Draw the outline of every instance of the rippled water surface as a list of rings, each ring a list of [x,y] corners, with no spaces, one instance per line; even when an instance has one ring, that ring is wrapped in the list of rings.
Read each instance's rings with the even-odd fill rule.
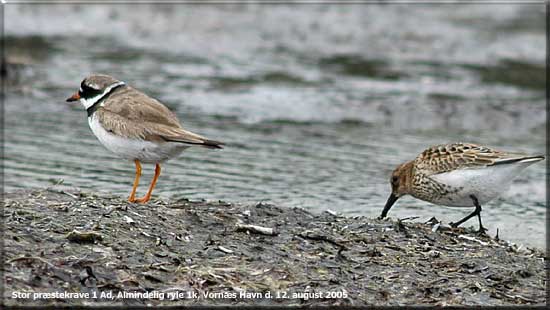
[[[414,157],[429,145],[458,141],[480,143],[498,148],[535,153],[545,153],[545,52],[544,7],[535,5],[325,5],[273,6],[252,4],[248,5],[136,5],[131,8],[121,5],[6,5],[6,46],[9,78],[5,104],[5,191],[26,187],[44,187],[63,179],[63,184],[90,190],[128,195],[133,180],[134,164],[118,159],[105,150],[89,130],[84,109],[78,104],[68,104],[63,101],[77,89],[82,79],[91,72],[108,73],[155,97],[175,111],[187,129],[227,143],[225,150],[189,149],[178,158],[165,163],[155,196],[215,199],[247,203],[269,201],[288,207],[303,207],[318,213],[328,209],[348,215],[378,216],[390,191],[388,180],[393,167]],[[484,206],[483,220],[493,236],[498,227],[501,238],[543,248],[545,239],[545,163],[539,163],[526,169],[500,198]],[[446,222],[459,220],[471,210],[436,206],[405,197],[389,213],[395,217],[419,216],[421,222],[434,216]],[[152,165],[145,165],[140,192],[144,192],[153,172]],[[474,219],[466,224],[478,226]]]

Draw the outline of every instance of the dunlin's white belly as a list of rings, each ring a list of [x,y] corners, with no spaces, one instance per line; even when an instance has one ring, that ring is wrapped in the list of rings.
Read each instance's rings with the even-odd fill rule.
[[[143,140],[125,138],[113,134],[105,130],[100,124],[96,115],[94,114],[90,117],[88,117],[88,122],[91,129],[94,134],[98,139],[108,150],[125,159],[132,160],[137,159],[145,163],[159,163],[178,155],[188,147],[179,143],[170,142],[162,143],[156,143]]]
[[[430,176],[435,180],[447,185],[454,189],[460,189],[455,193],[451,193],[434,202],[435,203],[449,206],[462,207],[472,207],[473,203],[471,195],[475,196],[481,205],[497,197],[509,187],[512,181],[518,174],[522,170],[532,163],[513,163],[474,169],[461,169],[438,174]]]

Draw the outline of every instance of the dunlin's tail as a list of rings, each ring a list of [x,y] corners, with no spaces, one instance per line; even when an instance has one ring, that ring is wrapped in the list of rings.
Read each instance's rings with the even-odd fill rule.
[[[533,156],[528,156],[512,158],[509,158],[496,161],[493,165],[509,164],[518,162],[519,163],[532,163],[540,161],[545,159],[545,156],[541,155],[537,155]]]

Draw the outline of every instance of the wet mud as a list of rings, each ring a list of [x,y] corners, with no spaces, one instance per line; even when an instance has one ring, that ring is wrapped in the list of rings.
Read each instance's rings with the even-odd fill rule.
[[[4,304],[10,305],[321,305],[542,305],[546,302],[544,253],[538,249],[523,248],[491,236],[478,236],[475,232],[461,228],[454,229],[434,221],[427,223],[414,223],[407,219],[375,219],[364,217],[345,217],[332,213],[313,214],[298,208],[282,208],[268,204],[241,204],[221,201],[153,200],[145,205],[127,203],[124,198],[56,186],[50,188],[18,191],[4,194]]]

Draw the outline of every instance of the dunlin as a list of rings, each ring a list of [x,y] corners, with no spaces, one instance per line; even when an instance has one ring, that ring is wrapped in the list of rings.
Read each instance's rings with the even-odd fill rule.
[[[408,194],[419,199],[436,204],[457,207],[476,207],[473,212],[456,223],[451,223],[451,227],[457,227],[477,214],[479,221],[479,231],[484,232],[480,214],[482,210],[481,206],[496,197],[510,185],[512,181],[523,169],[536,162],[544,160],[544,156],[494,150],[487,147],[466,143],[454,143],[456,144],[439,145],[428,148],[413,160],[399,165],[393,172],[390,180],[392,191],[382,212],[380,218],[384,218],[398,198]]]
[[[192,146],[199,146],[209,148],[222,148],[223,142],[211,140],[186,130],[181,125],[175,114],[160,102],[108,75],[93,75],[84,79],[78,92],[72,95],[67,101],[80,101],[87,110],[89,126],[94,134],[105,147],[117,155],[125,159],[135,161],[136,173],[131,194],[127,200],[131,202],[145,203],[149,200],[161,171],[161,163],[180,154],[184,150]],[[156,164],[154,177],[145,196],[141,198],[135,198],[136,191],[141,174],[141,162]]]

